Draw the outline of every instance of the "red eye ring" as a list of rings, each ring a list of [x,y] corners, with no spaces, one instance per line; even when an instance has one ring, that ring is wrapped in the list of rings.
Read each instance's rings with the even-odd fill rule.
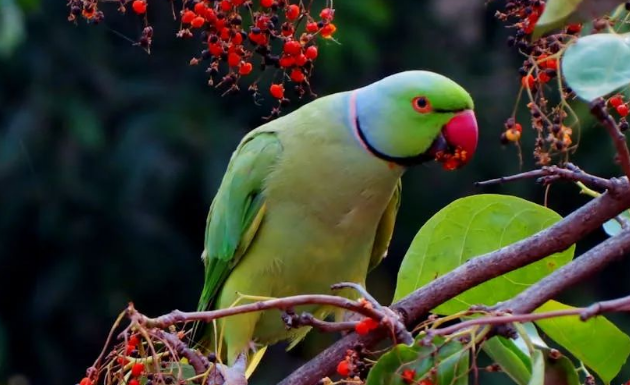
[[[419,97],[415,97],[412,101],[412,105],[415,110],[420,113],[427,113],[432,111],[432,108],[430,103],[426,97],[424,96],[417,96]]]

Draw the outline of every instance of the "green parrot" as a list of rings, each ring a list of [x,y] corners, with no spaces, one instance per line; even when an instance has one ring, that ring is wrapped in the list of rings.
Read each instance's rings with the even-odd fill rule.
[[[476,149],[478,134],[472,98],[461,86],[444,76],[426,71],[409,71],[392,75],[360,89],[319,98],[292,113],[258,127],[243,138],[233,155],[208,214],[203,259],[205,266],[205,283],[197,310],[224,308],[253,301],[242,301],[241,295],[264,297],[283,297],[301,294],[331,293],[330,285],[344,281],[365,284],[366,274],[386,256],[401,198],[401,176],[408,167],[438,159],[448,169],[458,168],[468,162]],[[239,357],[248,356],[254,344],[265,347],[283,340],[299,340],[308,332],[308,328],[287,330],[278,309],[229,317],[207,327],[202,340],[205,349],[221,352],[231,366]],[[320,318],[330,315],[335,309],[318,306],[305,306],[295,310],[309,312]],[[352,296],[349,291],[337,295]]]

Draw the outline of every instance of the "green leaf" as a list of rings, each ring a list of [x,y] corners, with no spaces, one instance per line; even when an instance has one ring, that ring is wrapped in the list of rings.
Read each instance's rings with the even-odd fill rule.
[[[581,385],[577,372],[571,361],[565,356],[555,359],[546,354],[545,365],[545,384],[562,385]]]
[[[398,345],[380,357],[369,373],[365,385],[402,385],[406,384],[402,379],[402,375],[405,370],[411,370],[415,372],[414,380],[418,381],[426,377],[431,369],[437,366],[437,383],[447,385],[464,385],[468,384],[469,353],[459,341],[451,341],[444,343],[444,338],[436,337],[431,345],[425,346],[417,342],[412,346]],[[418,339],[424,338],[422,334]]]
[[[494,362],[500,366],[503,371],[519,385],[527,385],[531,377],[531,358],[520,349],[518,347],[514,341],[500,336],[496,336],[483,343],[482,349]]]
[[[616,219],[612,219],[603,224],[603,228],[606,233],[610,236],[614,236],[618,234],[622,231],[622,226],[620,222]],[[621,217],[627,221],[630,222],[630,211],[625,211],[619,216]]]
[[[630,34],[621,35],[601,33],[580,38],[573,44],[568,47],[562,59],[562,71],[568,84],[580,98],[590,101],[608,94],[630,83],[630,67],[626,64],[630,62]]]
[[[533,34],[533,38],[536,39],[549,31],[563,26],[569,22],[591,20],[596,17],[601,17],[607,14],[617,6],[623,2],[619,0],[547,0],[544,11],[540,18],[536,24]]]
[[[536,349],[533,354],[532,375],[528,384],[529,385],[545,385],[545,359],[542,351]]]
[[[548,0],[545,5],[545,8],[540,18],[536,24],[533,35],[534,39],[553,29],[561,27],[565,23],[569,16],[575,12],[577,8],[583,0]]]
[[[487,194],[471,196],[457,200],[441,210],[425,223],[416,236],[403,260],[399,273],[395,296],[395,301],[405,296],[439,276],[446,274],[472,258],[495,250],[530,236],[562,219],[558,214],[547,208],[513,196]],[[441,314],[450,314],[467,309],[474,304],[494,305],[498,302],[509,299],[572,259],[574,246],[562,252],[555,254],[530,265],[496,278],[465,292],[435,309],[434,312]]]
[[[585,322],[581,321],[577,315],[573,317],[559,317],[536,321],[536,323],[546,335],[565,348],[578,359],[598,374],[605,383],[609,383],[618,373],[630,354],[630,337],[621,331],[612,323],[602,316],[595,317]],[[535,311],[544,312],[574,308],[555,301],[549,301]]]

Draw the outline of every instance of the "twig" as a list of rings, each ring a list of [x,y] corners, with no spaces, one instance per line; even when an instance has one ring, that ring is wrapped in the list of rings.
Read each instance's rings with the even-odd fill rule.
[[[475,186],[484,186],[534,178],[539,178],[538,181],[544,184],[548,184],[559,179],[563,179],[576,182],[580,182],[592,187],[608,190],[615,187],[610,180],[598,177],[584,172],[575,166],[569,163],[566,168],[562,168],[555,166],[547,166],[540,169],[526,172],[514,175],[475,183]]]
[[[353,330],[358,323],[354,321],[340,322],[330,322],[317,319],[311,314],[305,312],[299,315],[292,312],[285,312],[282,317],[283,321],[288,328],[299,328],[305,326],[311,326],[319,330],[326,332],[337,332]]]
[[[594,199],[554,225],[526,239],[479,257],[473,259],[449,273],[438,278],[394,304],[391,308],[404,316],[406,326],[413,326],[432,309],[468,289],[488,280],[539,260],[556,252],[564,250],[630,206],[630,185],[626,179],[613,181],[614,187],[599,197]],[[338,362],[343,359],[346,351],[357,344],[363,344],[367,349],[387,336],[383,333],[371,333],[366,336],[349,335],[334,344],[294,372],[282,381],[280,385],[311,385],[333,372]]]
[[[130,310],[130,318],[147,328],[159,328],[163,329],[176,324],[194,321],[198,321],[209,322],[213,320],[239,314],[248,313],[272,309],[278,309],[285,310],[294,308],[295,306],[316,304],[334,306],[355,312],[374,319],[381,320],[385,315],[381,312],[375,309],[365,306],[359,302],[336,296],[335,295],[301,295],[275,299],[210,311],[192,312],[184,312],[177,310],[172,311],[171,313],[154,318],[150,318],[138,312],[132,308]]]
[[[611,137],[616,148],[618,160],[625,175],[630,179],[630,152],[628,148],[625,135],[620,130],[615,120],[607,111],[605,107],[605,102],[601,99],[597,99],[590,104],[590,111],[605,127]]]
[[[175,335],[158,329],[155,329],[150,332],[157,337],[167,342],[169,346],[173,347],[180,357],[185,357],[193,368],[197,375],[204,375],[210,366],[210,362],[202,355],[194,350],[191,349]]]

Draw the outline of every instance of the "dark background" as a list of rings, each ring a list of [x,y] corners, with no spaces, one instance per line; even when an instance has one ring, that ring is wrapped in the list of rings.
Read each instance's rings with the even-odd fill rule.
[[[155,43],[150,56],[121,36],[138,37],[141,25],[134,15],[118,16],[113,5],[104,6],[107,21],[98,27],[66,22],[67,11],[64,0],[1,0],[0,13],[0,384],[22,385],[75,384],[96,357],[114,319],[130,300],[150,316],[176,309],[195,309],[202,284],[201,254],[206,214],[232,151],[244,133],[260,124],[269,107],[256,107],[247,94],[225,97],[207,86],[202,67],[188,67],[188,59],[198,50],[198,43],[174,38],[176,28],[166,1],[150,0],[149,15],[155,27]],[[398,265],[415,233],[426,219],[453,200],[477,192],[472,182],[518,172],[519,162],[515,147],[501,147],[498,140],[503,123],[513,109],[519,85],[519,56],[505,45],[506,31],[493,17],[495,4],[485,5],[483,1],[354,0],[336,2],[339,44],[323,43],[313,84],[316,92],[323,95],[358,87],[395,72],[410,69],[431,69],[451,77],[468,89],[474,97],[482,135],[477,157],[466,169],[455,173],[442,172],[438,167],[423,167],[410,171],[404,178],[403,202],[389,258],[369,279],[369,289],[386,303],[392,297]],[[608,268],[603,274],[569,291],[563,299],[575,306],[628,294],[627,261]],[[612,161],[612,145],[602,130],[585,121],[580,150],[573,160],[589,171],[607,177],[619,173]],[[266,357],[255,383],[272,383],[328,344],[333,336],[313,336],[290,354],[278,347]],[[552,187],[549,197],[550,206],[564,215],[588,200],[572,185]],[[482,190],[517,195],[542,204],[544,191],[531,180]],[[532,130],[524,130],[524,170],[534,167],[531,158]],[[605,237],[600,231],[578,246],[579,252]],[[630,330],[627,317],[614,316],[624,330]],[[627,370],[619,379],[628,380]],[[500,374],[493,381],[504,382]]]

